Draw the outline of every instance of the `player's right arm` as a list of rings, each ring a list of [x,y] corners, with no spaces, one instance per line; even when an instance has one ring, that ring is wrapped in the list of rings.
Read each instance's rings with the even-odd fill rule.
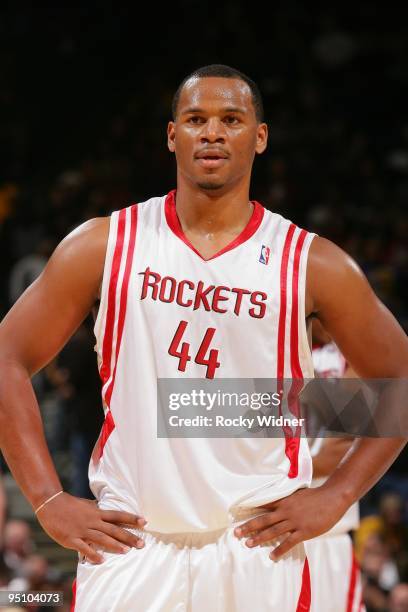
[[[14,477],[34,510],[62,488],[46,443],[40,412],[31,382],[31,376],[48,364],[58,353],[89,313],[98,297],[102,277],[110,220],[103,218],[86,222],[66,237],[58,246],[40,277],[30,286],[12,308],[0,325],[0,447]],[[37,517],[47,533],[61,545],[79,551],[94,563],[102,560],[92,547],[120,553],[125,545],[141,547],[143,542],[118,525],[122,523],[137,527],[143,526],[143,520],[129,513],[99,510],[94,502],[74,497],[65,493],[52,500],[39,511]]]

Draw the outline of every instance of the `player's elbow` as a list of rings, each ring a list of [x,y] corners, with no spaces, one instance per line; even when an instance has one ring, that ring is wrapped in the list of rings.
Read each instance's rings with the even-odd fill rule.
[[[20,384],[22,380],[30,379],[30,373],[28,368],[18,359],[14,356],[0,351],[0,400],[1,402],[1,397],[5,389],[7,389],[11,386]]]

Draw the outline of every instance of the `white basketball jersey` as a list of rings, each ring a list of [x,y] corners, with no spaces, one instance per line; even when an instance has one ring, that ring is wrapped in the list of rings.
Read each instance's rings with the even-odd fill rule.
[[[324,345],[313,348],[312,357],[316,376],[323,378],[342,378],[346,370],[347,363],[342,353],[333,341]],[[337,524],[323,536],[337,535],[356,529],[359,525],[359,505],[357,501],[349,508]],[[317,455],[321,448],[325,438],[317,438],[311,442],[311,452],[312,456]],[[328,479],[325,477],[313,479],[312,486],[316,487],[321,485]]]
[[[294,436],[275,438],[157,438],[157,378],[309,378],[314,377],[305,321],[305,288],[307,255],[313,236],[277,214],[270,213],[255,201],[252,217],[246,227],[234,241],[208,260],[204,260],[184,235],[177,217],[174,192],[113,213],[111,217],[99,312],[95,325],[96,347],[101,378],[105,421],[90,463],[90,484],[101,508],[126,510],[140,514],[148,521],[147,529],[162,532],[188,532],[220,529],[228,525],[229,513],[237,509],[255,507],[288,495],[311,482],[311,462],[307,439]]]

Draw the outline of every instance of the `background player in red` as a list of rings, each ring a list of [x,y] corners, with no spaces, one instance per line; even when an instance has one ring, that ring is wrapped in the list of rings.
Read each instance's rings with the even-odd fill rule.
[[[143,548],[143,537],[134,535],[119,524],[141,527],[149,516],[141,518],[129,512],[99,509],[95,504],[60,492],[61,486],[46,446],[39,412],[29,377],[54,357],[100,297],[110,219],[95,219],[78,228],[60,244],[40,278],[28,289],[3,322],[0,331],[1,378],[0,383],[0,442],[5,457],[20,487],[34,508],[43,527],[56,541],[85,555],[90,562],[99,563],[103,559],[95,548],[115,553],[124,552],[126,545]],[[187,78],[176,99],[175,116],[168,129],[168,145],[177,158],[177,192],[175,208],[184,236],[205,261],[210,259],[240,235],[251,220],[255,208],[249,199],[250,176],[255,155],[264,151],[267,141],[267,128],[263,122],[256,93],[247,78],[232,70],[217,66]],[[406,377],[408,373],[408,341],[396,320],[376,298],[358,267],[345,253],[324,238],[315,238],[311,244],[307,267],[307,283],[304,297],[306,318],[317,316],[360,375],[366,377]],[[365,439],[359,441],[344,463],[321,488],[297,490],[292,494],[262,505],[262,514],[234,530],[237,537],[244,537],[249,549],[279,537],[281,543],[271,553],[271,559],[278,560],[305,540],[325,532],[343,515],[344,511],[373,485],[389,467],[404,445],[401,439]],[[205,147],[208,155],[197,155]],[[109,584],[109,572],[102,581]],[[207,584],[208,597],[213,585]]]
[[[359,524],[359,505],[357,501],[348,509],[343,517],[326,533],[305,543],[306,552],[311,566],[314,570],[311,575],[312,599],[311,612],[318,612],[323,609],[335,612],[363,612],[361,574],[354,552],[353,543],[349,534],[353,530],[357,529]],[[318,320],[314,318],[312,326],[313,361],[316,377],[334,379],[355,377],[355,374]],[[337,467],[351,447],[353,440],[351,436],[343,438],[326,436],[328,437],[310,439],[313,468],[313,478],[311,486],[320,486]]]

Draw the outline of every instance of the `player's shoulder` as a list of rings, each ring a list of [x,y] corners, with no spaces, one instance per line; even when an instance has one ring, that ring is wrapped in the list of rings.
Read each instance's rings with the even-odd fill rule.
[[[109,233],[110,221],[110,217],[98,217],[86,221],[75,228],[63,239],[58,248],[65,251],[75,251],[79,250],[92,251],[96,252],[100,249],[105,250]]]
[[[79,302],[96,299],[103,273],[109,230],[109,217],[102,217],[88,220],[75,228],[60,242],[48,261],[46,266],[39,278],[36,286],[42,291],[44,296],[53,295],[61,295],[67,300],[74,296]]]
[[[361,271],[354,259],[348,255],[345,251],[333,242],[321,236],[316,236],[311,244],[308,265],[308,273],[317,277],[321,275],[339,279],[344,274],[347,278],[351,275],[361,275]]]
[[[94,278],[99,279],[103,272],[105,258],[109,234],[110,221],[110,217],[100,217],[88,220],[75,228],[60,242],[51,257],[46,269],[48,275],[54,271],[60,278],[62,274],[66,278],[71,274],[78,276],[89,276],[90,280]]]
[[[354,259],[333,242],[325,238],[316,236],[311,245],[307,265],[307,299],[310,305],[314,304],[309,311],[314,311],[328,302],[350,300],[368,290],[369,286],[364,274]]]

